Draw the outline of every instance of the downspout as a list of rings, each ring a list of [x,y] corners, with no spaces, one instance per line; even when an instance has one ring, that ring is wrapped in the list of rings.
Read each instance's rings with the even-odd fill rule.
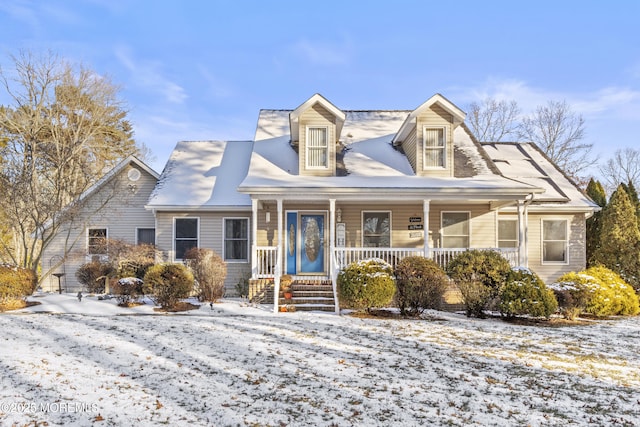
[[[533,202],[534,194],[532,193],[525,199],[524,206],[524,219],[525,231],[524,260],[524,267],[528,268],[528,255],[529,239],[528,216],[528,206]]]

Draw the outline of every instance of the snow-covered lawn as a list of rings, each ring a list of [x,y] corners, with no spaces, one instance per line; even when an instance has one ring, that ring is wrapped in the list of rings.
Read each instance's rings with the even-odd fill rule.
[[[342,315],[304,312],[273,314],[268,306],[252,307],[234,299],[181,314],[157,314],[150,305],[129,309],[116,307],[115,302],[86,297],[79,303],[74,295],[49,295],[31,298],[43,304],[0,316],[0,426],[23,425],[109,425],[280,426],[348,426],[507,425],[640,425],[640,318],[630,318],[593,322],[587,325],[555,328],[515,325],[496,320],[469,319],[459,314],[429,312],[436,320],[365,319]]]

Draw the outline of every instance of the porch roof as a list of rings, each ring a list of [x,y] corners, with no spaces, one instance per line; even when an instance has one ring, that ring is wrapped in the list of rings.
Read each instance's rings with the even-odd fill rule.
[[[388,200],[425,199],[479,201],[506,200],[523,200],[532,194],[542,193],[544,189],[499,176],[482,175],[471,178],[432,178],[416,176],[359,176],[337,177],[304,177],[280,175],[276,176],[272,175],[268,177],[247,177],[238,190],[248,194],[267,196],[282,197],[289,199],[308,199],[333,197],[337,199],[381,199]]]

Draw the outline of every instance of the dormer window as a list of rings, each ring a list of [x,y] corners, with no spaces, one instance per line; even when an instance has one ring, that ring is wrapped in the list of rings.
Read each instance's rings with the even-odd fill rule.
[[[329,132],[327,127],[307,127],[306,160],[306,167],[312,169],[324,169],[328,168],[328,159],[329,151],[328,136]]]
[[[423,129],[424,165],[424,169],[441,168],[446,168],[446,127],[424,127]]]

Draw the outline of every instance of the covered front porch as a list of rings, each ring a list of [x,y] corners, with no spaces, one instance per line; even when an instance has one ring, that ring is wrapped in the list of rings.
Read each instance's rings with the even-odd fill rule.
[[[514,266],[527,266],[527,199],[493,200],[395,200],[391,197],[383,202],[359,199],[333,198],[322,200],[305,200],[276,198],[252,198],[251,278],[273,286],[274,311],[279,311],[280,297],[280,278],[286,274],[303,281],[331,282],[334,296],[334,310],[338,314],[337,279],[339,271],[350,263],[370,258],[381,258],[394,266],[407,256],[422,256],[433,259],[443,268],[458,254],[469,249],[489,249],[498,251]],[[516,207],[512,216],[515,227],[513,239],[505,245],[497,241],[497,211],[504,206]]]

